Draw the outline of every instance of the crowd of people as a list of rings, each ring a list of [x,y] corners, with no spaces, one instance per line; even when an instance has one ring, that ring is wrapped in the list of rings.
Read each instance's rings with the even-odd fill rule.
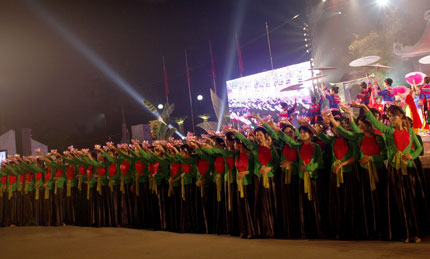
[[[154,141],[150,146],[147,142],[115,145],[109,142],[104,146],[96,145],[93,150],[70,148],[62,153],[54,150],[47,154],[26,157],[12,156],[1,164],[0,177],[0,226],[56,226],[71,225],[101,227],[131,227],[187,233],[212,233],[239,236],[245,238],[269,237],[290,238],[324,238],[348,240],[402,240],[406,242],[420,242],[422,237],[429,233],[429,213],[428,188],[419,159],[423,152],[423,144],[412,128],[412,122],[400,106],[392,105],[386,109],[390,125],[381,122],[382,116],[377,109],[368,107],[365,102],[354,102],[349,105],[341,104],[333,96],[331,101],[339,106],[335,109],[322,111],[312,107],[317,116],[313,121],[299,118],[297,128],[285,117],[276,122],[269,118],[262,119],[258,114],[251,114],[247,117],[258,125],[254,129],[225,128],[222,132],[197,137],[190,134],[183,140]],[[355,117],[352,108],[361,109],[360,116]]]

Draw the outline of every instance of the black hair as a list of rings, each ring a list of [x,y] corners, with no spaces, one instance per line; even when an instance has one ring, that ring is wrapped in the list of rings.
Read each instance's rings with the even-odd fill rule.
[[[381,118],[381,114],[379,110],[375,108],[371,108],[369,109],[376,118]]]
[[[193,150],[192,149],[188,144],[182,144],[180,147],[180,149],[185,151],[189,153],[190,154],[191,154]]]
[[[349,124],[350,123],[350,119],[347,117],[343,116],[339,118],[339,120],[340,122]]]
[[[413,127],[413,120],[409,117],[407,117],[407,119],[409,123],[410,127]]]
[[[220,137],[215,137],[214,141],[219,145],[221,146],[225,146],[225,144],[224,140]]]
[[[393,80],[390,78],[386,78],[384,81],[387,85],[392,86]]]
[[[267,131],[262,127],[258,127],[254,130],[254,134],[258,132],[259,131],[263,133],[265,135],[267,135]]]
[[[233,132],[228,132],[225,134],[228,141],[234,141],[236,138]]]
[[[430,84],[430,76],[425,76],[424,81],[425,84]]]
[[[392,105],[388,108],[387,112],[397,116],[402,115],[403,115],[403,119],[404,125],[409,131],[410,126],[409,121],[408,121],[404,111],[403,110],[400,106]]]
[[[373,125],[368,121],[366,116],[362,115],[363,116],[359,116],[357,119],[357,124],[360,120],[363,124],[364,123],[371,128],[373,128]]]
[[[308,133],[312,136],[313,136],[313,133],[311,129],[307,126],[300,126],[299,128],[299,132],[303,130],[304,131]]]
[[[288,104],[284,102],[281,102],[280,104],[282,108],[283,109],[284,109],[288,108]]]
[[[335,86],[330,89],[334,90],[332,91],[335,92],[337,95],[339,91],[339,87]]]
[[[280,128],[283,132],[284,132],[286,128],[292,128],[290,129],[294,130],[294,127],[292,125],[284,124],[286,123],[281,123]]]
[[[362,89],[366,89],[367,87],[367,83],[366,82],[362,82],[360,85],[360,86]]]

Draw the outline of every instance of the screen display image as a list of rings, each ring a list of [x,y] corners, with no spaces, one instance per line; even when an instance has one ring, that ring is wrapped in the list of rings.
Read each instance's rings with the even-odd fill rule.
[[[232,80],[226,82],[230,117],[234,121],[239,121],[247,124],[251,124],[246,118],[249,113],[256,113],[265,116],[270,115],[274,118],[277,118],[278,114],[282,112],[281,103],[287,103],[291,108],[295,102],[304,107],[309,107],[310,103],[310,91],[312,88],[312,81],[303,81],[312,77],[311,66],[310,61],[305,62],[273,70],[252,75]]]
[[[7,158],[7,151],[5,150],[0,150],[0,163],[1,163],[1,162],[6,160]],[[1,168],[1,164],[0,165],[0,169]]]

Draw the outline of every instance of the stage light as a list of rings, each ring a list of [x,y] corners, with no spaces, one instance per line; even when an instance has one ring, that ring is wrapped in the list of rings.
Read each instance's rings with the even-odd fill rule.
[[[197,98],[197,100],[202,101],[203,100],[203,96],[202,95],[198,95]]]
[[[338,14],[341,15],[342,13],[343,12],[339,11]]]
[[[159,104],[158,106],[158,110],[159,108],[160,110],[164,108],[163,104]]]
[[[306,44],[305,43],[305,47],[308,47],[310,45]]]
[[[389,0],[377,0],[377,2],[378,6],[383,7],[387,6],[389,2]]]
[[[326,2],[326,0],[322,0],[322,2]]]
[[[299,17],[299,14],[295,15],[292,19],[293,20]]]
[[[305,39],[304,39],[306,43],[308,39],[306,37]]]
[[[311,58],[309,59],[312,61],[315,59]]]
[[[306,50],[307,53],[309,53],[309,50]]]
[[[305,34],[304,32],[304,36],[307,36],[306,32]]]
[[[304,27],[303,29],[305,32],[306,28],[306,27]]]

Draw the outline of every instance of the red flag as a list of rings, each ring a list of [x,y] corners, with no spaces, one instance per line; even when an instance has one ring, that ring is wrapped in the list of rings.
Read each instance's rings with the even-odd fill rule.
[[[163,57],[163,64],[164,78],[165,94],[165,95],[167,98],[169,94],[168,81],[168,80],[166,68],[164,60],[164,55]]]
[[[242,54],[238,39],[237,38],[237,34],[236,37],[237,49],[239,62],[240,74],[241,78],[244,70],[242,59]]]

